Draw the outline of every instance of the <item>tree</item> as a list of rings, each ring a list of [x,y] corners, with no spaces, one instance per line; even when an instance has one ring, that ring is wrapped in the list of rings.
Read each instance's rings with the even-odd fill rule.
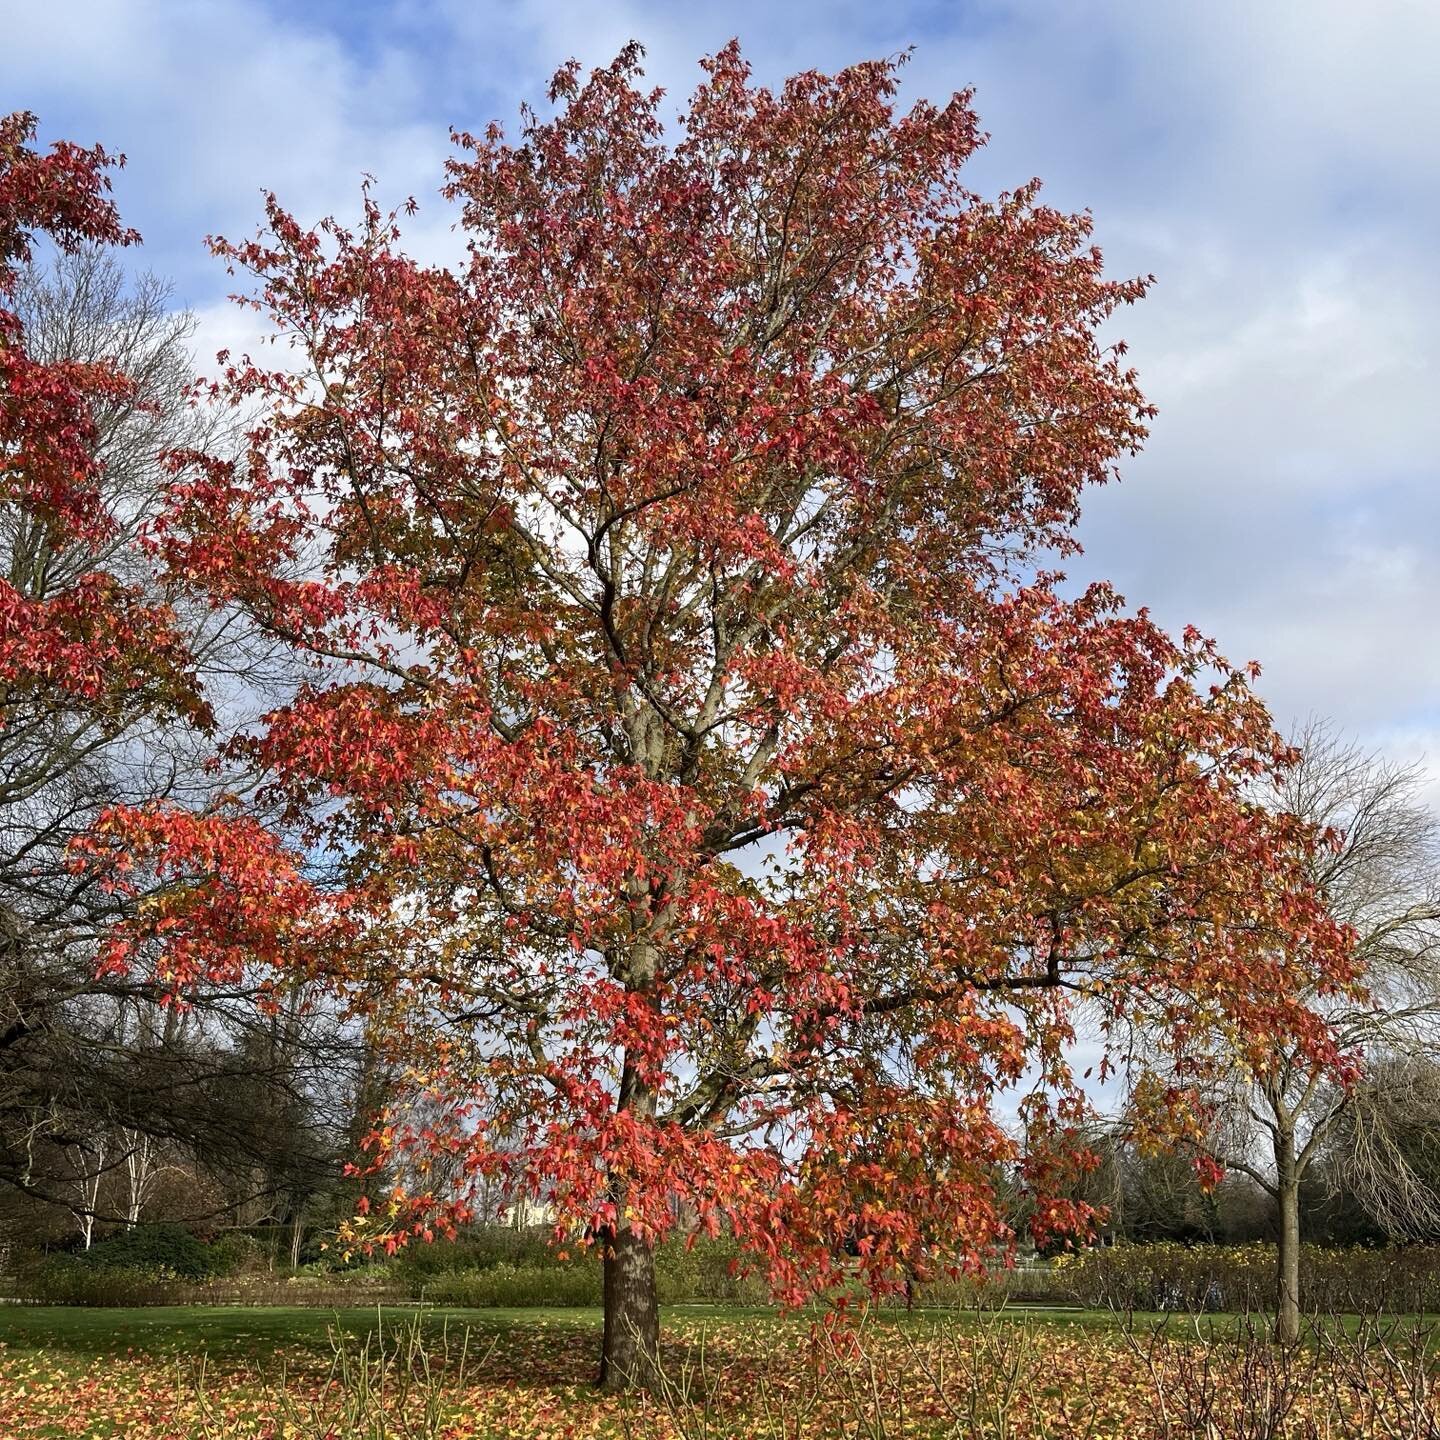
[[[1177,1241],[1185,1244],[1214,1240],[1218,1217],[1214,1191],[1203,1188],[1187,1155],[1170,1150],[1155,1151],[1127,1145],[1121,1156],[1120,1209],[1126,1238],[1142,1241]]]
[[[586,79],[570,65],[552,83],[553,118],[526,113],[520,143],[461,135],[448,186],[471,244],[460,270],[417,265],[368,194],[361,225],[305,229],[274,200],[254,242],[216,244],[298,356],[299,373],[234,361],[216,396],[264,412],[240,461],[199,453],[180,469],[158,540],[171,574],[283,638],[312,668],[300,693],[234,742],[285,799],[289,840],[235,806],[114,813],[92,845],[96,865],[152,864],[175,885],[113,939],[107,962],[119,970],[150,945],[167,983],[223,980],[254,961],[336,986],[423,1099],[369,1137],[376,1158],[405,1154],[415,1184],[379,1193],[354,1232],[389,1248],[465,1221],[468,1202],[426,1188],[427,1167],[458,1156],[476,1191],[495,1175],[516,1177],[604,1255],[603,1383],[652,1377],[659,1343],[652,1250],[682,1204],[712,1230],[728,1225],[788,1301],[845,1281],[853,1263],[878,1287],[937,1262],[972,1267],[1012,1240],[996,1188],[1018,1173],[1037,1236],[1084,1226],[1087,1207],[1064,1199],[1089,1105],[1067,1058],[1076,1005],[1091,1007],[1118,1045],[1130,1025],[1155,1026],[1184,1054],[1221,1027],[1327,1061],[1333,1050],[1299,993],[1348,982],[1345,937],[1309,891],[1307,828],[1250,802],[1246,787],[1290,757],[1245,680],[1193,631],[1175,642],[1102,585],[1067,599],[1037,557],[1071,550],[1079,495],[1141,441],[1148,410],[1118,352],[1100,348],[1095,329],[1145,286],[1106,279],[1083,220],[1040,205],[1034,184],[986,203],[960,180],[979,137],[967,96],[894,114],[895,66],[881,62],[758,88],[734,45],[712,58],[671,145],[633,47]],[[1182,1089],[1154,1087],[1151,1125],[1190,1125]],[[1006,1091],[1022,1093],[1020,1134],[995,1109]]]
[[[1309,1170],[1343,1135],[1349,1138],[1340,1170],[1378,1206],[1383,1190],[1388,1229],[1400,1232],[1434,1214],[1435,1197],[1404,1159],[1401,1144],[1407,1090],[1412,1103],[1423,1090],[1415,1062],[1436,1055],[1440,1017],[1440,823],[1419,797],[1422,774],[1348,742],[1324,723],[1312,722],[1297,738],[1300,761],[1279,777],[1269,804],[1303,817],[1333,838],[1313,852],[1312,881],[1336,921],[1351,931],[1365,989],[1325,995],[1317,984],[1311,997],[1347,1058],[1367,1068],[1359,1083],[1335,1084],[1335,1073],[1277,1034],[1274,1048],[1257,1063],[1253,1053],[1223,1050],[1217,1092],[1218,1125],[1208,1147],[1226,1166],[1251,1176],[1274,1199],[1278,1213],[1276,1335],[1287,1343],[1298,1337],[1301,1305],[1299,1267],[1301,1192]]]
[[[247,1037],[270,1026],[256,978],[191,992],[183,1014],[148,975],[97,972],[101,937],[144,887],[122,897],[71,863],[72,850],[108,806],[166,800],[193,807],[245,783],[238,766],[216,763],[209,706],[241,724],[268,683],[272,700],[284,689],[284,654],[244,625],[240,612],[214,608],[166,583],[144,538],[169,485],[164,453],[177,445],[222,451],[233,423],[222,412],[191,404],[190,322],[154,277],[127,275],[112,253],[138,238],[122,226],[107,196],[105,152],[60,143],[44,154],[32,149],[35,121],[24,115],[0,120],[0,1183],[74,1214],[87,1238],[100,1218],[132,1223],[155,1180],[160,1153],[199,1153],[228,1168],[247,1156],[264,1174],[278,1147],[304,1151],[310,1168],[339,1177],[333,1140],[280,1134],[260,1117],[317,1093],[316,1076],[344,1059],[335,1023],[306,1022],[306,1059],[263,1069]],[[117,1201],[103,1217],[94,1209],[103,1195]]]
[[[1364,1075],[1338,1110],[1333,1132],[1326,1138],[1322,1160],[1325,1197],[1333,1211],[1345,1207],[1368,1220],[1372,1238],[1433,1242],[1440,1237],[1440,1056],[1432,1039],[1426,1045],[1398,1047],[1371,1057]]]
[[[101,493],[103,466],[95,454],[101,414],[125,409],[135,394],[134,381],[105,358],[49,358],[31,353],[21,316],[11,307],[38,231],[71,253],[84,243],[131,244],[138,236],[122,228],[107,195],[109,155],[59,142],[44,156],[28,148],[35,131],[34,117],[22,113],[0,120],[0,463],[0,491],[8,573],[0,582],[0,668],[7,738],[45,729],[54,712],[79,702],[95,715],[97,729],[115,725],[119,716],[153,714],[170,707],[203,718],[170,612],[102,566],[118,522]],[[8,759],[5,802],[12,806],[36,784],[23,757]],[[4,938],[10,947],[22,943],[25,918],[7,913]]]
[[[59,1115],[68,1069],[58,1066],[38,1084],[33,1052],[59,1005],[75,998],[75,979],[94,967],[74,964],[90,881],[69,873],[64,850],[89,797],[91,817],[117,792],[93,783],[104,756],[129,727],[174,714],[204,720],[171,612],[134,579],[134,533],[126,524],[126,504],[107,504],[102,439],[135,424],[145,405],[139,384],[106,352],[80,344],[56,354],[54,328],[33,323],[49,292],[33,282],[32,249],[38,236],[53,239],[74,277],[83,274],[86,247],[131,244],[137,237],[122,227],[107,194],[110,156],[61,142],[44,155],[31,150],[35,119],[23,113],[0,120],[0,585],[0,1061],[4,1118],[0,1175],[29,1189],[46,1145],[60,1157],[61,1186],[92,1194],[102,1170],[84,1157],[106,1153],[90,1117],[47,1134],[43,1117]]]

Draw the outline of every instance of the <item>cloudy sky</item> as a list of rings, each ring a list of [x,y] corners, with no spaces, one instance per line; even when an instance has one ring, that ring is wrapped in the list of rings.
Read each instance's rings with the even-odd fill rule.
[[[695,60],[737,34],[763,80],[913,48],[906,93],[940,98],[971,85],[991,143],[974,166],[973,185],[991,192],[1040,175],[1054,204],[1091,210],[1113,272],[1155,274],[1153,294],[1120,325],[1159,414],[1146,455],[1129,465],[1124,484],[1092,496],[1083,527],[1088,553],[1071,574],[1107,577],[1174,627],[1193,620],[1234,659],[1262,662],[1262,687],[1283,724],[1317,713],[1401,757],[1426,758],[1440,805],[1440,304],[1435,238],[1440,222],[1440,5],[1433,0],[1208,0],[1204,5],[1128,0],[801,0],[703,4],[655,0],[307,0],[50,0],[0,0],[0,107],[35,109],[47,136],[100,141],[130,157],[117,189],[126,216],[146,237],[143,264],[174,281],[178,301],[199,313],[206,350],[245,339],[244,319],[225,305],[226,276],[202,245],[205,234],[253,231],[266,187],[303,216],[353,212],[361,173],[374,173],[385,196],[421,198],[412,246],[428,258],[457,250],[450,215],[436,197],[450,125],[477,130],[494,117],[509,123],[565,57],[603,64],[631,37],[647,46],[650,76],[680,102],[696,80]]]

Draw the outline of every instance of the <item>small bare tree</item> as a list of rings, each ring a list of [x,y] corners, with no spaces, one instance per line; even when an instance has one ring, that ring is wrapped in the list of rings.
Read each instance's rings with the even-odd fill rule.
[[[1364,1081],[1342,1089],[1297,1051],[1278,1048],[1263,1071],[1231,1063],[1217,1087],[1217,1123],[1211,1139],[1212,1154],[1227,1167],[1250,1176],[1274,1199],[1278,1210],[1277,1339],[1291,1342],[1300,1332],[1300,1188],[1310,1168],[1345,1127],[1356,1137],[1354,1174],[1373,1186],[1396,1176],[1394,1137],[1385,1133],[1387,1118],[1396,1116],[1392,1086],[1409,1084],[1417,1072],[1405,1059],[1440,1054],[1440,821],[1421,801],[1422,770],[1399,765],[1346,739],[1325,722],[1314,721],[1295,738],[1303,757],[1267,801],[1335,832],[1335,844],[1315,858],[1315,879],[1335,916],[1354,930],[1366,990],[1362,999],[1313,996],[1343,1050],[1358,1057],[1367,1069]],[[1420,1221],[1435,1199],[1412,1184],[1389,1197],[1392,1228],[1399,1228],[1399,1210]]]
[[[96,1124],[87,1132],[76,1133],[73,1129],[61,1137],[60,1148],[68,1157],[73,1168],[69,1181],[69,1209],[79,1231],[83,1249],[87,1251],[92,1247],[99,1210],[101,1185],[114,1166],[109,1134],[103,1126]]]

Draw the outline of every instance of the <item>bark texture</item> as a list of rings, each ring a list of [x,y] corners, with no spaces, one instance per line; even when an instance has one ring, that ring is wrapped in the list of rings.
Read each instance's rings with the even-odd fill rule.
[[[604,1325],[598,1385],[603,1389],[652,1388],[658,1378],[659,1317],[653,1245],[628,1227],[618,1232],[605,1250],[603,1276]]]
[[[1299,1206],[1300,1168],[1297,1162],[1294,1132],[1282,1129],[1276,1136],[1275,1149],[1279,1220],[1275,1338],[1279,1343],[1288,1344],[1298,1340],[1300,1328],[1300,1283],[1299,1276],[1300,1242]]]

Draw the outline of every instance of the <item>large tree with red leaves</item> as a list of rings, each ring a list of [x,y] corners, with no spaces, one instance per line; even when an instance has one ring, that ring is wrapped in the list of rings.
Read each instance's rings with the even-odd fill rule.
[[[368,200],[360,226],[304,228],[275,201],[257,241],[217,244],[302,363],[281,372],[235,363],[219,393],[265,411],[241,463],[189,456],[156,539],[172,575],[251,616],[314,663],[309,683],[234,746],[263,768],[295,831],[289,848],[241,812],[115,814],[105,840],[122,867],[144,854],[178,883],[112,946],[111,965],[153,940],[173,984],[263,961],[280,976],[327,977],[365,1016],[426,1103],[377,1125],[372,1147],[409,1178],[355,1228],[390,1246],[466,1220],[466,1191],[427,1183],[432,1167],[545,1195],[563,1228],[601,1246],[605,1273],[604,1380],[645,1378],[658,1342],[652,1247],[681,1210],[734,1233],[791,1301],[848,1278],[847,1247],[875,1286],[934,1265],[974,1265],[1011,1239],[999,1191],[1019,1177],[1040,1234],[1083,1228],[1088,1213],[1060,1198],[1083,1155],[1084,1092],[1069,1063],[1082,1017],[1118,1047],[1132,1025],[1152,1027],[1175,1064],[1220,1030],[1263,1052],[1280,1032],[1327,1060],[1325,1031],[1296,997],[1347,980],[1346,942],[1307,888],[1305,828],[1248,800],[1253,779],[1288,759],[1248,681],[1194,633],[1174,641],[1103,586],[1066,599],[1041,557],[1073,551],[1078,497],[1140,443],[1148,411],[1131,374],[1096,329],[1145,287],[1106,279],[1084,220],[1042,206],[1032,184],[987,203],[961,181],[979,139],[968,96],[896,114],[891,63],[758,88],[734,46],[705,63],[706,78],[669,137],[631,51],[586,79],[570,65],[552,83],[553,118],[526,113],[519,143],[461,134],[448,188],[470,245],[457,269],[408,260],[395,223]],[[1160,1128],[1189,1124],[1183,1086],[1142,1086]]]

